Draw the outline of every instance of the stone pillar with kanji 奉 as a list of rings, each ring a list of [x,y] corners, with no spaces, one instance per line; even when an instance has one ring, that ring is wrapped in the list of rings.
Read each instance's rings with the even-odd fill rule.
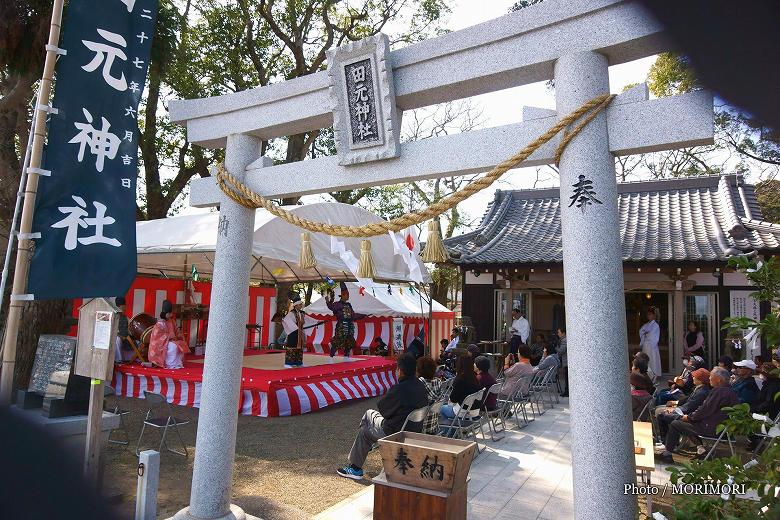
[[[614,159],[610,152],[606,113],[602,112],[569,143],[560,160],[560,193],[567,334],[568,373],[571,416],[573,483],[575,515],[578,520],[629,520],[634,518],[637,505],[636,497],[624,493],[624,484],[635,481],[632,422],[629,392],[610,392],[609,403],[602,406],[605,384],[614,389],[628,388],[628,363],[623,274]],[[606,56],[590,51],[560,57],[555,64],[555,90],[558,115],[565,114],[597,96],[609,93],[608,62]]]

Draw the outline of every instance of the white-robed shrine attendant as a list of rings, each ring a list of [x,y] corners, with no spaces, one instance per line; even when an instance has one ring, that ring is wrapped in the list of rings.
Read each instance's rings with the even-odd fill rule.
[[[656,376],[660,376],[662,372],[661,362],[659,349],[660,331],[660,327],[656,320],[657,317],[655,309],[651,307],[647,312],[647,321],[640,329],[639,333],[641,350],[649,356],[649,367]]]

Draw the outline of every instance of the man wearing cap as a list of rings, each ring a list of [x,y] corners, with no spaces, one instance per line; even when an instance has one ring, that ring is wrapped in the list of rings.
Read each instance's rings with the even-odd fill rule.
[[[354,321],[365,318],[367,316],[355,312],[352,306],[349,302],[350,294],[347,286],[344,282],[340,282],[340,302],[334,302],[335,297],[333,292],[330,288],[326,297],[326,303],[328,307],[333,313],[337,320],[335,330],[335,334],[331,340],[330,349],[330,357],[333,358],[341,347],[343,349],[345,357],[349,357],[356,346],[354,335],[355,331],[355,326]]]
[[[510,330],[512,335],[510,341],[509,349],[512,354],[517,355],[519,344],[527,344],[527,341],[530,334],[530,327],[527,319],[522,315],[522,311],[518,308],[514,308],[512,311],[512,322]]]
[[[673,421],[685,415],[689,415],[699,408],[711,391],[711,388],[709,383],[710,373],[706,368],[699,368],[691,373],[691,376],[694,387],[693,392],[687,397],[683,395],[679,401],[668,401],[665,405],[657,407],[655,411],[658,421],[659,431],[661,439],[665,439],[668,432],[669,426]]]
[[[190,351],[174,319],[172,303],[168,300],[164,300],[159,318],[152,331],[149,346],[149,361],[162,368],[171,369],[176,369],[183,368],[183,356]]]
[[[734,363],[734,370],[736,377],[732,384],[732,388],[737,394],[741,403],[745,403],[752,405],[756,399],[759,393],[759,388],[753,376],[757,367],[755,363],[751,360],[742,360]]]
[[[317,323],[302,310],[303,303],[299,294],[292,292],[289,294],[291,309],[282,320],[283,327],[286,334],[285,359],[285,366],[296,367],[303,365],[303,350],[306,340],[304,329],[309,328]]]

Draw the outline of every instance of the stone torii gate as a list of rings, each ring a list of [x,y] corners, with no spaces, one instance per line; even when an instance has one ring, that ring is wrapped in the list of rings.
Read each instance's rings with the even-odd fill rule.
[[[186,124],[189,141],[207,147],[226,147],[226,170],[260,195],[277,198],[487,171],[543,133],[560,118],[595,97],[609,92],[608,67],[669,50],[663,29],[637,2],[618,0],[549,0],[521,11],[391,52],[382,34],[330,52],[327,71],[260,88],[207,99],[174,101],[170,106],[171,119]],[[620,95],[567,146],[560,159],[561,199],[584,203],[561,207],[571,406],[571,427],[575,514],[577,519],[634,519],[637,498],[623,494],[624,484],[635,481],[624,300],[614,156],[656,151],[713,142],[712,94],[699,92],[650,101],[642,84]],[[208,345],[205,363],[190,506],[174,518],[211,519],[252,518],[230,503],[234,454],[254,212],[223,195],[213,178],[193,180],[190,204],[201,207],[219,205],[220,211]],[[402,111],[554,78],[557,111],[526,108],[521,123],[403,144],[397,142]],[[339,155],[274,166],[269,158],[260,156],[260,141],[332,126],[336,132]],[[551,164],[560,136],[536,151],[523,165]],[[594,405],[601,401],[603,380],[626,390],[607,408]]]

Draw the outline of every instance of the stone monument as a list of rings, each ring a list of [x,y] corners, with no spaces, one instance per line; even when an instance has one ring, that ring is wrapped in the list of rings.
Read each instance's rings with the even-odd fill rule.
[[[636,2],[621,0],[549,0],[503,17],[390,52],[381,36],[331,52],[329,70],[279,84],[207,99],[175,101],[169,106],[172,119],[186,125],[189,142],[208,147],[226,147],[226,169],[255,192],[267,197],[278,198],[487,171],[537,138],[573,109],[609,91],[608,67],[670,50],[663,28]],[[565,285],[569,338],[571,414],[575,514],[577,519],[634,519],[637,499],[623,494],[623,484],[635,481],[628,374],[613,367],[628,367],[613,156],[658,151],[713,142],[712,94],[703,91],[649,101],[646,86],[639,86],[620,95],[572,141],[561,156],[561,199],[572,203],[562,208]],[[193,181],[190,201],[193,206],[218,206],[226,229],[218,238],[209,340],[220,347],[207,349],[190,508],[177,513],[177,518],[210,519],[246,519],[244,512],[230,504],[243,328],[236,302],[246,305],[246,270],[250,260],[252,210],[247,210],[222,193],[212,177]],[[555,79],[557,111],[527,108],[520,123],[398,145],[396,138],[402,111],[550,79]],[[273,166],[259,154],[259,141],[332,126],[337,134],[338,156]],[[625,389],[625,399],[601,412],[586,404],[598,401],[603,392],[597,382],[608,380]],[[553,163],[560,136],[535,151],[523,165],[529,166]]]

